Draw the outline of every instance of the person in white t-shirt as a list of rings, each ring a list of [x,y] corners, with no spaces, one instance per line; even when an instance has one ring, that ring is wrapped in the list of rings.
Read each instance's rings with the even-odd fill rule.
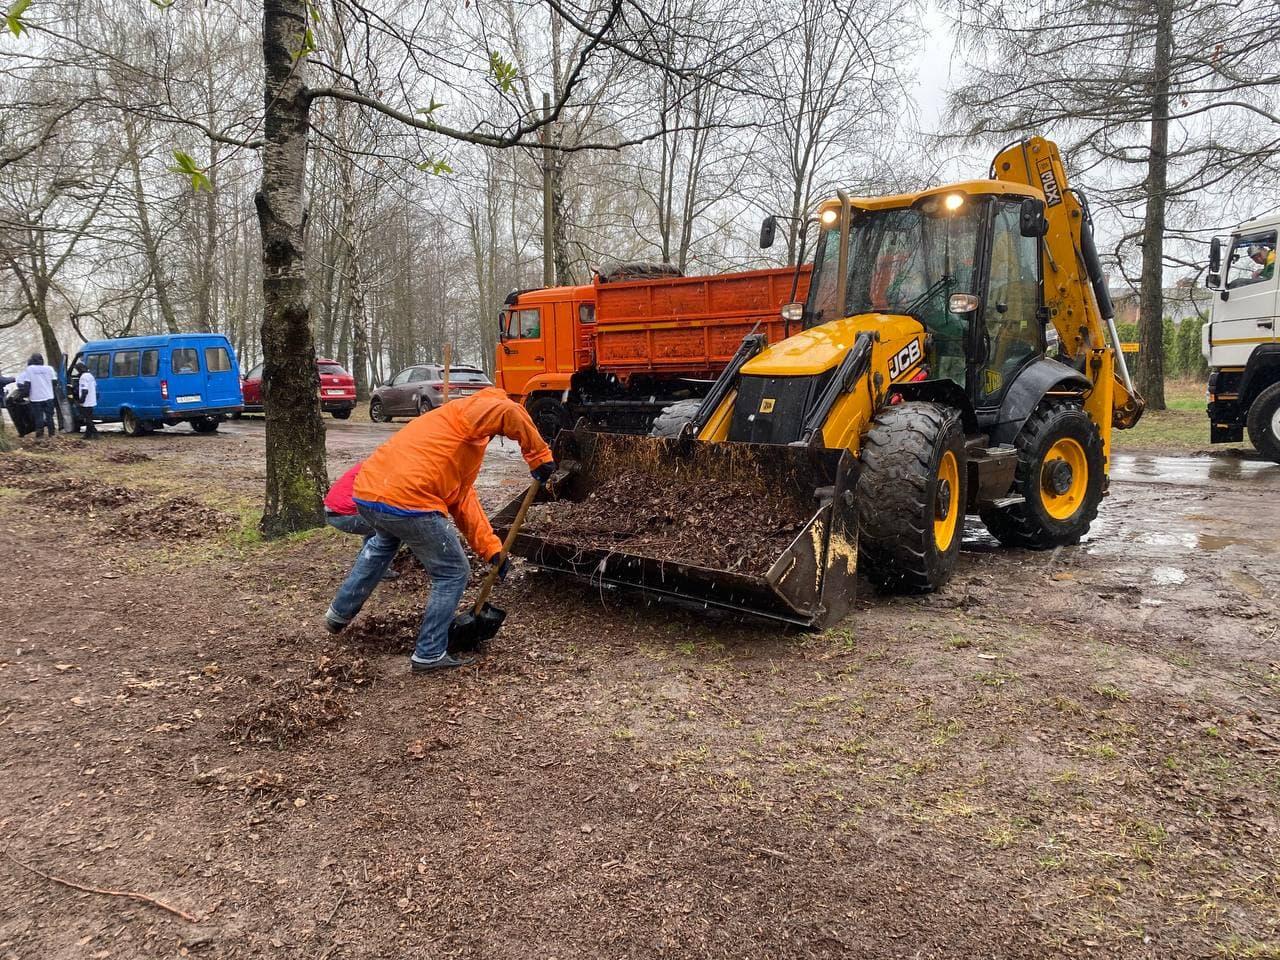
[[[100,435],[94,422],[94,410],[97,402],[96,379],[88,369],[83,360],[78,360],[74,366],[78,374],[77,388],[78,418],[85,426],[85,439],[97,439]]]
[[[35,435],[39,437],[42,428],[46,429],[49,437],[53,437],[55,430],[54,407],[54,389],[53,384],[57,377],[56,371],[52,367],[45,364],[43,358],[38,352],[29,358],[27,367],[15,378],[18,384],[26,383],[30,386],[28,396],[32,415]]]

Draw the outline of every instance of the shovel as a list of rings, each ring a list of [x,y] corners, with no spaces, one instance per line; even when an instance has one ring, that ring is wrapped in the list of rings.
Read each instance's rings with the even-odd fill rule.
[[[505,619],[505,611],[490,604],[487,600],[505,560],[519,532],[526,514],[533,502],[542,484],[535,479],[530,485],[510,526],[499,556],[482,583],[473,608],[455,617],[450,625],[448,635],[448,649],[450,653],[473,652],[496,635]]]

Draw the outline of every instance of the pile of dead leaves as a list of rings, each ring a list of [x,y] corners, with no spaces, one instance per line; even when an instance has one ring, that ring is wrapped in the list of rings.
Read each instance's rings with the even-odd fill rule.
[[[351,714],[350,694],[354,689],[366,686],[373,681],[364,658],[347,659],[339,657],[320,656],[309,679],[283,679],[272,684],[270,695],[239,713],[228,724],[228,733],[232,739],[244,743],[273,745],[279,748],[299,741],[326,727],[330,727],[347,718]]]
[[[196,538],[225,531],[234,527],[238,521],[232,515],[200,503],[188,497],[176,496],[132,511],[111,529],[111,534],[122,539],[140,540]]]

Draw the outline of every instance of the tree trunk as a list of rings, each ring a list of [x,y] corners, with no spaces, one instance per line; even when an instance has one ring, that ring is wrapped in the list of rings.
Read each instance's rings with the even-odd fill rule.
[[[158,240],[151,227],[145,189],[143,184],[140,163],[140,152],[137,133],[132,119],[127,113],[124,118],[124,127],[134,190],[134,198],[138,216],[138,225],[151,273],[152,284],[164,324],[170,334],[178,334],[180,330],[170,292],[164,262],[161,257]]]
[[[1165,410],[1163,340],[1163,249],[1167,196],[1169,100],[1169,81],[1172,40],[1172,0],[1157,0],[1151,126],[1144,231],[1142,246],[1143,261],[1140,281],[1139,354],[1135,384],[1144,398],[1148,409]]]
[[[266,427],[266,495],[261,528],[270,537],[323,525],[322,499],[327,486],[325,435],[318,402],[316,360],[307,296],[303,190],[306,168],[309,102],[305,86],[305,58],[294,63],[294,53],[303,49],[307,12],[305,0],[264,0],[263,49],[266,80],[262,183],[255,200],[263,244],[263,391]]]

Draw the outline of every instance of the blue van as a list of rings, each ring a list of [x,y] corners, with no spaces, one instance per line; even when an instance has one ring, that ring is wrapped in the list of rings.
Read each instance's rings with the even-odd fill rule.
[[[96,379],[97,395],[94,422],[121,422],[126,435],[134,436],[147,433],[159,427],[188,421],[196,432],[213,433],[225,416],[240,412],[243,405],[237,356],[227,338],[220,334],[183,334],[134,337],[88,342],[76,353],[75,361],[83,360]]]

